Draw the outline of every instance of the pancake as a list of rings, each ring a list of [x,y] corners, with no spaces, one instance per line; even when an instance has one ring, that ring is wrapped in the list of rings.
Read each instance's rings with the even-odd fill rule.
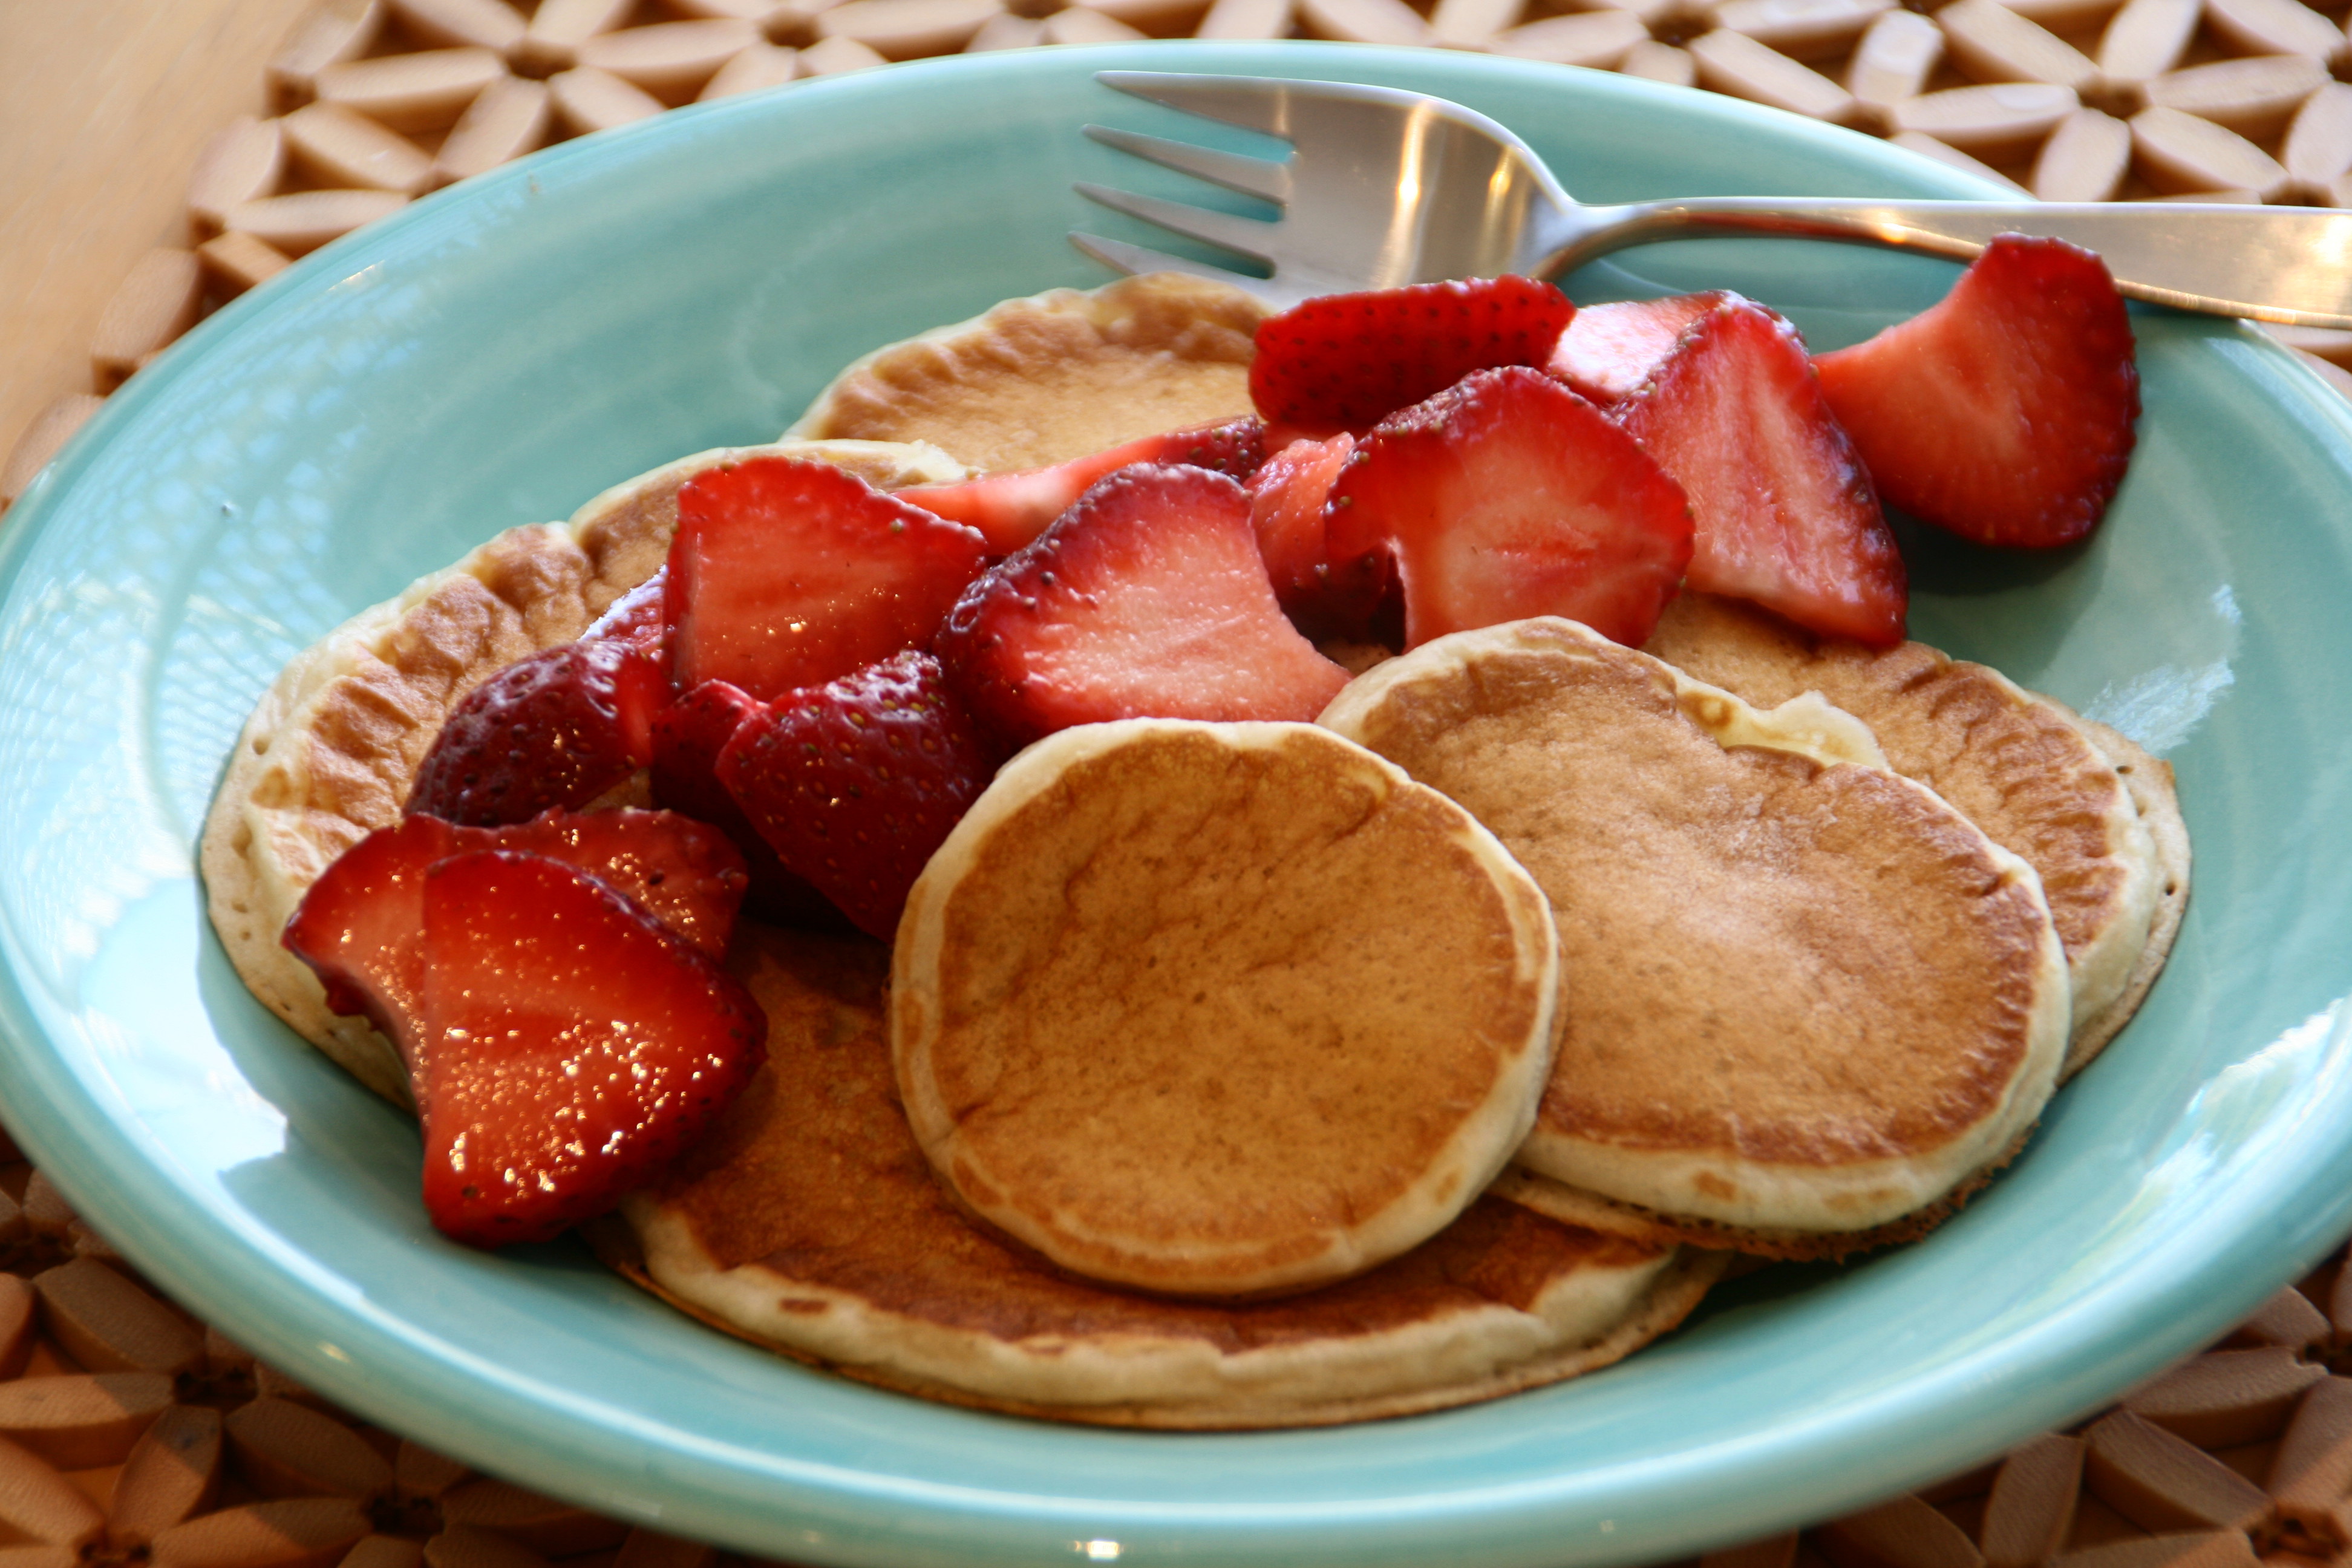
[[[1008,763],[934,855],[910,895],[896,944],[889,1020],[902,1100],[915,1136],[939,1175],[977,1216],[1076,1274],[1165,1294],[1225,1297],[1289,1290],[1357,1275],[1433,1236],[1486,1187],[1527,1134],[1552,1059],[1559,985],[1558,942],[1545,894],[1468,812],[1373,754],[1313,725],[1137,720],[1063,730]]]
[[[938,1184],[901,1115],[884,1028],[882,988],[887,954],[878,944],[749,929],[734,965],[771,1018],[770,1061],[717,1132],[659,1183],[593,1228],[591,1238],[612,1265],[703,1320],[788,1355],[873,1384],[959,1404],[1109,1426],[1239,1429],[1352,1421],[1455,1405],[1546,1384],[1612,1363],[1680,1322],[1723,1266],[1724,1255],[1644,1247],[1555,1224],[1508,1204],[1483,1198],[1430,1242],[1354,1279],[1302,1294],[1245,1303],[1182,1302],[1129,1293],[1078,1279],[967,1223]]]
[[[2019,1147],[2053,1088],[2069,1017],[2064,959],[2032,871],[1922,784],[1823,749],[1818,719],[1775,743],[1775,718],[1567,620],[1533,620],[1437,639],[1360,678],[1321,719],[1461,802],[1491,828],[1552,897],[1568,968],[1567,1027],[1521,1166],[1739,1247],[1777,1256],[1832,1256],[1918,1228]]]
[[[792,427],[784,438],[931,442],[979,473],[1048,466],[1103,450],[1136,437],[1253,416],[1247,380],[1255,328],[1267,308],[1238,289],[1174,273],[1127,279],[1085,293],[1066,289],[1000,304],[979,317],[874,352],[843,371]]]
[[[352,842],[398,820],[417,766],[451,710],[474,687],[517,659],[576,638],[610,604],[660,568],[676,526],[676,490],[697,471],[771,452],[833,460],[879,485],[954,482],[967,472],[934,447],[865,443],[795,444],[711,450],[671,463],[601,493],[566,522],[509,529],[450,568],[421,579],[397,598],[360,613],[292,660],[248,718],[206,820],[200,851],[211,919],[239,976],[268,1007],[376,1093],[405,1107],[412,1100],[397,1048],[362,1019],[331,1013],[317,975],[281,946],[278,937],[310,883]]]
[[[1759,608],[1727,599],[1686,593],[1669,606],[1646,650],[1692,675],[1766,708],[1811,689],[1870,724],[1895,771],[1928,785],[2036,869],[2068,960],[2074,998],[2072,1037],[2062,1079],[2086,1065],[2135,1012],[2169,949],[2188,895],[2189,851],[2167,768],[2105,727],[2091,725],[2055,700],[2025,691],[1986,666],[1953,660],[1917,642],[1878,652],[1847,640],[1818,637]]]

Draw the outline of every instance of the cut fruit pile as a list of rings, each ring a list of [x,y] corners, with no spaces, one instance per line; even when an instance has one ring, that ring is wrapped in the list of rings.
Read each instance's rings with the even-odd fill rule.
[[[404,823],[364,838],[316,883],[284,939],[326,982],[335,1008],[366,1015],[401,1048],[426,1129],[426,1205],[443,1231],[475,1244],[541,1237],[607,1207],[697,1136],[762,1059],[759,1010],[718,964],[740,899],[772,921],[843,920],[887,942],[924,864],[1013,751],[1070,726],[1133,718],[1313,721],[1349,681],[1352,666],[1446,634],[1540,616],[1562,616],[1637,646],[1683,584],[1757,602],[1812,630],[1885,647],[1903,637],[1906,579],[1873,479],[1913,500],[1925,520],[1987,543],[2060,545],[2092,528],[2118,483],[2137,406],[2128,323],[2097,259],[2057,242],[2003,238],[1937,308],[1816,365],[1785,320],[1732,294],[1577,310],[1553,288],[1513,278],[1320,299],[1264,323],[1250,386],[1263,419],[1151,437],[1054,468],[887,494],[825,463],[766,456],[707,470],[683,487],[667,566],[578,640],[509,666],[457,707],[421,766]],[[645,774],[656,811],[602,811]]]

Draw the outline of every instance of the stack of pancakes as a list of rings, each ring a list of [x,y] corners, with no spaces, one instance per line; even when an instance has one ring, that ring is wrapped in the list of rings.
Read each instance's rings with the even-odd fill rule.
[[[1685,598],[1644,656],[1559,621],[1465,633],[1382,664],[1340,696],[1324,722],[1397,765],[1376,776],[1356,745],[1281,740],[1286,783],[1234,797],[1232,773],[1260,742],[1221,733],[1215,767],[1191,760],[1202,726],[1045,743],[1015,763],[919,885],[896,956],[878,944],[748,926],[735,963],[771,1019],[770,1062],[716,1136],[593,1233],[607,1260],[696,1316],[803,1360],[941,1400],[1071,1419],[1183,1428],[1350,1421],[1483,1399],[1608,1364],[1679,1322],[1737,1250],[1827,1257],[1924,1229],[2016,1150],[2056,1080],[2115,1035],[2161,966],[2186,896],[2188,850],[2165,766],[2053,702],[1914,644],[1884,654],[1817,640],[1739,605]],[[679,484],[703,466],[767,449],[825,458],[890,489],[1062,460],[1154,431],[1244,415],[1253,302],[1215,287],[1166,277],[1041,296],[868,356],[842,374],[777,447],[695,456],[606,492],[565,524],[517,530],[334,632],[289,668],[248,723],[208,821],[203,856],[215,927],[254,993],[379,1092],[405,1099],[397,1056],[361,1021],[339,1017],[276,937],[307,885],[350,842],[395,819],[418,761],[458,698],[516,657],[570,639],[664,558]],[[1278,811],[1324,778],[1386,801],[1408,774],[1462,805],[1496,851],[1449,897],[1417,897],[1400,868],[1469,862],[1446,848],[1334,858],[1360,807]],[[1179,1079],[1377,1129],[1377,1158],[1297,1119],[1150,1114],[1151,1086]],[[1124,854],[1076,925],[1049,930],[1044,893]],[[1328,879],[1274,886],[1250,868],[1296,856]],[[1284,1055],[1328,1024],[1339,1057]],[[1507,1018],[1464,1047],[1444,1019]],[[1277,1027],[1285,1008],[1314,1011],[1312,1028]]]

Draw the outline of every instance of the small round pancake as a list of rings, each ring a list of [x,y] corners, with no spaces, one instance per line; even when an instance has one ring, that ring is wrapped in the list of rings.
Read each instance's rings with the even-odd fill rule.
[[[2056,700],[2027,692],[1986,666],[1953,660],[1920,643],[1878,651],[1847,640],[1817,637],[1757,607],[1720,597],[1685,594],[1669,606],[1646,650],[1685,672],[1764,707],[1811,689],[1863,720],[1876,734],[1894,770],[1927,785],[2035,868],[2068,958],[2073,993],[2073,1035],[2062,1078],[2080,1069],[2127,1019],[2155,971],[2140,975],[2153,925],[2166,932],[2153,964],[2159,969],[2187,890],[2186,833],[2175,835],[2176,851],[2161,855],[2135,795],[2161,795],[2158,809],[2179,820],[2169,802],[2168,773],[2152,763],[2126,776],[2094,728]]]
[[[1822,1256],[1933,1205],[2009,1156],[2047,1100],[2066,1032],[2064,961],[2032,871],[1925,787],[1878,767],[1823,759],[1818,738],[1795,732],[1775,748],[1773,718],[1571,622],[1537,619],[1438,639],[1359,679],[1322,718],[1460,801],[1486,823],[1552,897],[1568,966],[1567,1026],[1538,1121],[1518,1160],[1539,1174],[1671,1216],[1692,1216],[1748,1245],[1754,1233],[1799,1233]]]
[[[1001,304],[980,316],[869,353],[841,373],[786,434],[788,438],[933,442],[980,473],[1057,464],[1145,436],[1251,416],[1247,381],[1255,328],[1267,308],[1236,289],[1176,274],[1153,274],[1121,280],[1087,292],[1062,289]]]
[[[1419,1244],[1451,1222],[1506,1164],[1530,1126],[1554,1051],[1559,985],[1559,945],[1545,894],[1465,810],[1368,751],[1311,724],[1135,720],[1063,730],[1006,765],[933,857],[909,896],[896,945],[889,1023],[902,1097],[918,1143],[972,1214],[1076,1274],[1172,1295],[1233,1297],[1296,1289],[1354,1276]]]
[[[260,700],[243,731],[205,824],[200,855],[212,921],[237,973],[258,999],[373,1090],[400,1105],[411,1103],[405,1071],[394,1047],[362,1019],[332,1014],[315,973],[281,946],[278,937],[309,886],[350,844],[399,818],[417,767],[453,707],[478,683],[519,658],[575,638],[612,603],[660,568],[676,528],[676,491],[698,471],[769,453],[833,460],[880,486],[953,482],[967,473],[931,447],[829,443],[716,449],[670,463],[596,496],[565,523],[513,528],[391,601],[361,612],[292,660]]]
[[[1615,1361],[1678,1324],[1721,1270],[1724,1254],[1635,1246],[1566,1226],[1486,1198],[1428,1243],[1359,1278],[1302,1294],[1247,1302],[1179,1301],[1121,1291],[1075,1278],[969,1224],[937,1182],[901,1115],[882,1015],[886,952],[878,944],[748,928],[733,965],[770,1018],[769,1062],[717,1131],[659,1183],[591,1232],[606,1260],[688,1311],[764,1346],[870,1383],[960,1404],[1095,1424],[1178,1428],[1248,1428],[1361,1420],[1454,1405],[1550,1383]]]

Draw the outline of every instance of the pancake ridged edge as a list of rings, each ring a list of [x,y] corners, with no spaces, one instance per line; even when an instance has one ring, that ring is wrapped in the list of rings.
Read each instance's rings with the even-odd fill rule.
[[[566,521],[512,528],[390,600],[357,613],[291,659],[249,715],[207,816],[199,852],[210,917],[237,973],[252,993],[296,1031],[386,1100],[411,1105],[406,1074],[394,1046],[363,1019],[332,1013],[316,974],[279,944],[284,927],[309,887],[351,843],[397,820],[417,766],[452,709],[480,682],[517,659],[576,638],[612,602],[652,575],[666,557],[678,487],[705,468],[767,455],[832,460],[879,485],[952,482],[966,476],[962,466],[924,445],[842,441],[718,448],[677,459],[598,493]]]
[[[1507,1164],[1532,1121],[1557,1038],[1560,960],[1550,909],[1540,889],[1481,823],[1389,762],[1314,725],[1142,719],[1076,727],[1040,741],[1006,766],[935,854],[909,898],[894,953],[889,1029],[902,1100],[918,1142],[948,1188],[981,1219],[1083,1275],[1181,1295],[1238,1296],[1302,1289],[1360,1273],[1443,1229]],[[1297,974],[1282,927],[1250,900],[1164,955],[1157,925],[1113,933],[1139,902],[1160,917],[1192,877],[1181,858],[1093,838],[1104,824],[1084,808],[1121,809],[1120,777],[1139,768],[1202,782],[1212,821],[1244,822],[1283,804],[1281,864],[1375,840],[1390,854],[1440,858],[1419,886],[1431,909],[1467,898],[1488,929],[1449,921],[1446,939],[1486,945],[1491,957],[1458,985],[1482,1009],[1475,1016],[1368,1013],[1396,999],[1383,984],[1413,963],[1370,976],[1307,973],[1318,998],[1299,1019],[1278,1005]],[[951,966],[995,923],[958,909],[968,881],[994,911],[1008,874],[1067,916],[1019,945],[1030,963],[1104,941],[1144,942],[1151,955],[1139,1000],[1116,988],[1109,960],[1089,966],[1122,1000],[1104,1025],[1126,1047],[1104,1053],[1085,1026],[1029,998],[1051,980],[1028,969],[987,983],[988,953]],[[1344,1125],[1338,1167],[1277,1158],[1255,1205],[1210,1191],[1250,1163],[1278,1127],[1318,1136]],[[1283,1023],[1196,1030],[1178,994],[1198,984]],[[1043,1062],[1087,1075],[1111,1097],[1037,1111]],[[1156,1068],[1154,1029],[1173,1026],[1186,1040],[1220,1039],[1203,1085],[1190,1047]],[[1114,1201],[1097,1174],[1134,1140],[1145,1150]],[[1196,950],[1234,962],[1236,941],[1248,970],[1181,977]],[[1057,881],[1058,855],[1089,886],[1117,889],[1111,909]],[[1312,884],[1326,898],[1329,883],[1268,866],[1267,898]],[[1255,1092],[1227,1108],[1224,1057]],[[1206,1138],[1217,1148],[1213,1161],[1152,1147]],[[1332,1073],[1306,1064],[1350,1037],[1375,1048],[1341,1047]],[[1407,1064],[1386,1059],[1390,1039],[1423,1041]],[[1344,824],[1323,824],[1314,809],[1327,786]],[[943,1052],[960,1100],[950,1107],[940,1076]],[[1245,1215],[1266,1219],[1262,1234],[1236,1224]],[[1508,949],[1500,971],[1490,960],[1497,939]],[[994,853],[1005,837],[1017,852],[1008,863]],[[1153,817],[1172,808],[1155,788]],[[973,1009],[973,984],[993,998]],[[1045,1175],[1032,1168],[1042,1137]],[[1013,1131],[1007,1151],[998,1103]]]
[[[1541,1121],[1520,1156],[1521,1164],[1555,1180],[1626,1203],[1730,1229],[1839,1233],[1873,1231],[1935,1203],[1979,1171],[1999,1163],[2031,1128],[2052,1089],[2067,1030],[2069,1005],[2064,961],[2032,868],[1994,843],[1925,786],[1882,768],[1860,768],[1972,845],[1996,871],[1995,893],[2028,899],[2036,917],[2034,975],[2022,1049],[1993,1103],[1973,1123],[1926,1151],[1891,1159],[1769,1163],[1746,1159],[1727,1164],[1727,1153],[1592,1142],[1552,1132]],[[1382,737],[1372,732],[1379,713],[1401,693],[1417,702],[1411,685],[1439,680],[1450,670],[1476,685],[1475,661],[1485,656],[1559,655],[1645,671],[1676,693],[1675,708],[1685,721],[1719,740],[1703,719],[1715,700],[1747,707],[1727,692],[1693,703],[1688,678],[1654,657],[1620,647],[1572,622],[1539,619],[1453,635],[1371,670],[1336,698],[1320,721],[1379,748]],[[1769,715],[1749,711],[1729,731],[1749,746],[1770,735]],[[1826,761],[1802,739],[1785,749],[1827,772],[1855,763]],[[1565,1045],[1559,1072],[1574,1071]]]

